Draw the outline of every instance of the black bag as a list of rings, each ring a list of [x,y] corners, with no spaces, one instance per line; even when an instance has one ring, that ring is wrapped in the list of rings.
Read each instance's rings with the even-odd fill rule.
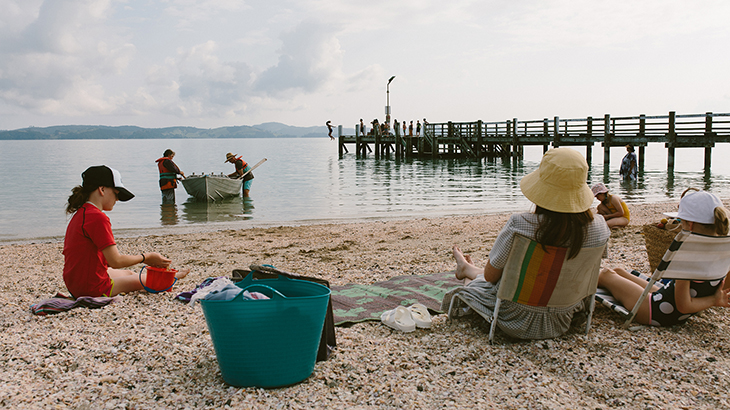
[[[248,172],[243,178],[244,181],[246,181],[254,179],[254,176],[252,171],[250,172]]]
[[[330,288],[329,281],[319,278],[302,276],[297,274],[282,271],[270,266],[264,266],[253,264],[247,269],[233,269],[231,279],[234,282],[238,282],[250,274],[253,274],[253,279],[274,279],[281,275],[294,279],[315,282]],[[327,309],[326,316],[316,360],[321,361],[327,360],[332,351],[336,346],[336,339],[332,303],[330,298]]]

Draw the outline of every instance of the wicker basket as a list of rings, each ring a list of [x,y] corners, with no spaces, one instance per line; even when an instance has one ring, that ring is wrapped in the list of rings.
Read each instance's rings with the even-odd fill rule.
[[[658,228],[655,224],[647,224],[643,226],[643,232],[645,240],[647,254],[651,270],[650,273],[654,272],[675,237],[681,230],[681,225],[677,224],[671,229]]]

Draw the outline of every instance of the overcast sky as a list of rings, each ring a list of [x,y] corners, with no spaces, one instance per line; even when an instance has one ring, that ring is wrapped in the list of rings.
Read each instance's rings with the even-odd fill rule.
[[[248,0],[0,0],[0,129],[72,124],[135,125],[146,127],[187,126],[210,128],[275,121],[298,126],[323,125],[328,120],[351,127],[360,119],[384,118],[387,79],[396,75],[389,89],[393,117],[405,121],[427,118],[430,122],[584,117],[589,116],[681,113],[730,112],[730,1],[629,0],[597,1],[513,0],[352,0]]]

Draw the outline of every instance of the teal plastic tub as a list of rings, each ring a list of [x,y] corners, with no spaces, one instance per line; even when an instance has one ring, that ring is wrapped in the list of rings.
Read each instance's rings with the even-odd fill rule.
[[[260,292],[271,298],[266,300],[245,300],[240,293],[235,299],[227,301],[200,299],[223,379],[232,386],[269,388],[286,386],[300,382],[310,376],[313,372],[331,291],[327,287],[313,282],[291,279],[281,276],[276,279],[255,280],[249,275],[236,285],[245,290]]]

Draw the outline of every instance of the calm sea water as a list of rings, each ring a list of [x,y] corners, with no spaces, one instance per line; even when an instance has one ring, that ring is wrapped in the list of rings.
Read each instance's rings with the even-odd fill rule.
[[[120,170],[125,184],[136,196],[132,201],[117,204],[109,214],[116,235],[175,232],[324,222],[490,213],[529,210],[530,204],[519,191],[519,180],[538,166],[542,147],[527,147],[523,161],[423,160],[357,159],[353,153],[339,159],[336,142],[324,139],[229,139],[0,141],[0,243],[62,238],[69,218],[63,210],[72,187],[81,183],[81,172],[91,165],[105,164]],[[710,190],[725,198],[730,198],[730,164],[727,160],[730,144],[719,144],[713,151],[713,170],[706,174],[703,169],[703,149],[678,149],[674,174],[668,175],[666,170],[667,154],[662,144],[652,144],[647,149],[646,162],[639,181],[630,185],[618,180],[618,166],[626,150],[613,148],[608,174],[604,175],[602,147],[594,146],[590,182],[603,182],[628,203],[675,200],[688,185]],[[253,165],[264,157],[269,160],[255,171],[250,201],[238,197],[219,203],[198,203],[179,186],[176,206],[161,206],[157,169],[155,161],[167,147],[176,151],[175,161],[186,174],[233,172],[233,165],[224,162],[226,152],[237,153]],[[577,150],[585,155],[585,147]]]

